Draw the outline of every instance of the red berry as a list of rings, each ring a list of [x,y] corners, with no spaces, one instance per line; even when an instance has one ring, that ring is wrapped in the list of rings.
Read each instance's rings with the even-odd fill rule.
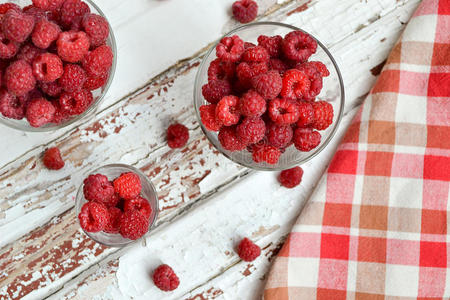
[[[241,56],[244,51],[244,42],[236,35],[230,37],[224,37],[216,47],[216,54],[218,58],[225,62],[235,62],[239,60]]]
[[[70,118],[70,116],[69,112],[61,108],[60,104],[58,99],[51,102],[53,104],[55,108],[55,113],[52,122],[57,124],[61,124],[66,121]]]
[[[266,110],[266,102],[263,97],[253,90],[250,90],[242,96],[239,101],[240,109],[241,114],[248,117],[258,117],[262,115]]]
[[[296,69],[297,69],[303,72],[308,78],[310,82],[310,87],[308,91],[304,93],[303,92],[302,98],[305,100],[310,101],[314,101],[315,97],[319,94],[322,88],[323,83],[321,74],[319,72],[314,66],[308,63],[297,64]]]
[[[85,55],[87,55],[90,46],[88,37],[85,32],[77,31],[67,31],[60,34],[56,43],[57,47],[57,52],[61,59],[67,62],[75,63],[81,61]]]
[[[31,101],[28,105],[26,111],[26,117],[29,123],[33,127],[40,127],[51,122],[52,122],[55,112],[55,108],[52,103],[43,98],[38,98]]]
[[[215,104],[221,100],[224,97],[231,94],[231,87],[229,82],[225,80],[212,80],[207,83],[208,84],[203,85],[202,90],[202,94],[205,99],[209,102],[213,104]]]
[[[316,40],[309,35],[301,31],[294,31],[287,34],[284,39],[282,43],[282,47],[284,55],[289,59],[294,61],[298,61],[302,62],[307,60],[312,54],[316,52],[317,44]]]
[[[326,66],[326,65],[319,61],[311,61],[306,63],[314,67],[320,73],[322,77],[326,77],[330,75],[330,73]]]
[[[141,183],[140,177],[136,174],[132,172],[127,172],[129,173],[124,173],[114,180],[113,183],[115,192],[118,193],[120,197],[126,200],[129,199],[133,199],[137,197],[140,193],[142,188]]]
[[[57,55],[50,53],[44,53],[36,57],[32,64],[33,68],[33,74],[37,80],[45,82],[52,82],[56,80],[62,76],[64,71],[63,68],[63,64],[61,60]]]
[[[251,86],[251,82],[252,78],[258,75],[266,73],[268,71],[268,67],[267,63],[264,62],[260,63],[252,63],[242,62],[237,66],[236,70],[237,76],[239,80],[244,86],[248,86],[248,88]]]
[[[264,36],[266,35],[262,35],[258,37],[258,45],[261,46],[266,49],[270,56],[270,57],[275,58],[280,57],[282,53],[282,43],[283,39],[282,37],[278,35],[272,37]]]
[[[32,0],[34,6],[43,10],[48,11],[53,11],[58,9],[61,8],[61,7],[65,0]]]
[[[241,23],[248,23],[252,21],[256,18],[258,11],[258,6],[256,2],[252,0],[238,0],[240,1],[235,1],[232,6],[232,12],[235,19]]]
[[[287,146],[291,141],[293,136],[293,131],[291,126],[289,125],[282,125],[274,123],[270,123],[267,127],[267,139],[269,144],[277,148],[283,148]]]
[[[109,206],[108,211],[109,216],[108,221],[104,228],[104,232],[109,233],[116,234],[114,233],[119,233],[120,223],[121,218],[122,216],[122,212],[119,208],[115,207],[110,207]]]
[[[25,103],[18,98],[12,95],[2,88],[0,91],[0,113],[5,117],[19,120],[23,119],[23,118],[25,114]]]
[[[321,140],[321,136],[320,133],[309,128],[297,128],[294,132],[294,139],[293,137],[295,147],[300,151],[306,152],[310,151],[315,148],[319,145]]]
[[[93,48],[103,45],[106,41],[109,34],[109,26],[107,20],[103,17],[99,15],[95,14],[85,14],[82,20],[82,26],[89,37],[91,46]]]
[[[208,81],[217,80],[215,79],[226,80],[230,80],[234,78],[234,75],[236,67],[235,63],[231,62],[223,62],[218,58],[217,58],[211,62],[208,68]]]
[[[141,214],[147,218],[150,218],[151,212],[152,214],[152,209],[147,199],[139,196],[133,199],[125,200],[124,205],[124,211],[132,210],[136,210],[140,212]]]
[[[287,64],[281,60],[280,59],[272,58],[269,62],[269,69],[272,70],[279,72],[280,75],[283,76],[286,70],[290,69],[289,68]]]
[[[297,103],[284,98],[280,99],[281,98],[277,98],[270,101],[268,110],[270,119],[274,122],[278,124],[292,124],[298,121],[300,115],[299,112]]]
[[[21,12],[11,9],[2,17],[2,29],[4,34],[7,39],[20,43],[24,42],[26,40],[33,30],[35,22],[33,16],[28,15]]]
[[[240,151],[244,149],[245,149],[246,145],[240,141],[240,140],[237,136],[235,125],[231,127],[222,127],[219,132],[218,137],[218,139],[224,149],[225,149],[232,152],[236,151]]]
[[[62,89],[60,85],[56,82],[52,82],[48,83],[41,82],[39,85],[40,88],[42,92],[51,97],[59,97],[62,91]]]
[[[107,224],[108,224],[109,220],[109,215],[107,207],[104,204],[96,202],[87,202],[82,206],[81,211],[78,216],[79,221],[81,226],[85,231],[90,232],[98,232],[104,229]]]
[[[61,31],[58,25],[44,18],[40,18],[37,22],[32,34],[32,41],[35,46],[42,49],[46,49],[50,46],[52,42],[56,41]]]
[[[22,11],[23,12],[28,15],[32,16],[35,20],[40,20],[38,19],[46,18],[46,13],[42,9],[32,6],[34,5],[30,5],[23,8]]]
[[[9,59],[15,56],[19,49],[19,45],[18,43],[7,38],[6,38],[4,33],[0,30],[0,59]]]
[[[18,12],[22,11],[21,10],[20,6],[16,4],[11,2],[6,2],[8,3],[4,3],[0,4],[0,15],[2,15],[4,14],[11,9],[16,11]]]
[[[43,162],[46,167],[51,170],[58,170],[64,167],[65,164],[61,156],[60,150],[56,147],[52,147],[52,148],[47,149],[45,153],[43,158]]]
[[[325,101],[320,101],[312,103],[312,104],[314,111],[314,119],[312,123],[312,127],[318,130],[323,130],[327,128],[332,124],[333,118],[333,106],[329,103]]]
[[[90,76],[88,76],[82,88],[92,91],[102,87],[106,84],[109,77],[109,74],[107,73],[103,74],[102,74],[96,77]]]
[[[189,138],[189,132],[187,127],[181,124],[176,123],[169,126],[167,130],[167,138],[168,146],[173,149],[176,148],[180,148],[184,147],[187,143]]]
[[[242,56],[243,61],[252,63],[259,62],[268,62],[270,57],[268,52],[264,47],[258,46],[254,46],[256,47],[252,47],[245,50]]]
[[[282,79],[280,75],[277,71],[270,71],[266,73],[258,75],[252,78],[252,83],[253,87],[263,98],[268,99],[272,99],[276,97],[280,94],[282,87]]]
[[[39,55],[43,53],[45,53],[45,51],[36,47],[32,44],[30,43],[26,43],[28,44],[23,45],[18,54],[17,55],[17,59],[19,60],[24,59],[27,63],[32,64],[35,58]]]
[[[263,145],[261,146],[255,147],[252,154],[252,159],[253,157],[254,162],[258,163],[262,162],[266,162],[269,164],[276,164],[278,161],[281,154],[281,150],[277,148],[270,145]]]
[[[153,276],[153,281],[154,283],[160,290],[165,291],[172,291],[176,289],[179,285],[180,282],[179,279],[171,267],[165,264],[164,264],[162,265],[161,265],[154,271]]]
[[[83,68],[78,65],[74,64],[66,64],[64,67],[64,71],[61,77],[58,82],[62,89],[67,92],[73,92],[81,89],[86,81],[87,79],[86,73]]]
[[[126,210],[122,215],[120,219],[120,226],[119,231],[121,235],[125,238],[132,239],[130,240],[135,240],[143,236],[148,231],[149,223],[149,219],[136,210]]]
[[[68,112],[69,115],[79,115],[86,111],[86,110],[90,105],[93,101],[93,96],[91,92],[87,90],[81,89],[81,90],[69,93],[70,92],[65,92],[61,95],[59,99],[59,103],[62,109]]]
[[[222,98],[218,103],[216,107],[216,119],[221,122],[225,126],[230,126],[238,123],[240,116],[238,108],[239,102],[239,98],[235,96],[231,95]]]
[[[89,76],[99,76],[103,74],[108,73],[112,65],[113,61],[113,54],[111,49],[108,45],[104,45],[95,49],[87,54],[82,62],[84,68]]]
[[[220,121],[216,120],[215,114],[216,106],[215,104],[211,104],[209,105],[204,105],[200,106],[199,110],[200,112],[201,121],[206,128],[207,130],[214,131],[218,131],[221,127],[222,125]]]
[[[303,72],[299,70],[295,69],[290,69],[285,72],[282,82],[282,88],[280,93],[282,97],[293,99],[301,99],[304,95],[308,94],[311,84],[309,79],[307,75]]]
[[[244,48],[245,50],[249,48],[255,47],[256,45],[250,42],[244,42]]]
[[[298,102],[298,107],[300,115],[297,125],[298,127],[303,128],[308,127],[313,122],[314,118],[314,110],[312,104],[307,102]]]
[[[285,170],[282,171],[279,176],[278,179],[281,185],[287,188],[293,188],[299,185],[301,182],[303,174],[303,171],[301,167],[298,166],[293,168]]]
[[[26,94],[30,91],[35,88],[36,81],[33,75],[33,71],[31,66],[25,60],[19,60],[12,63],[6,70],[5,74],[6,86],[9,92],[14,95],[18,96],[22,96]]]
[[[258,257],[260,256],[261,252],[261,250],[259,246],[253,243],[250,239],[246,238],[245,238],[239,243],[237,251],[240,258],[245,261],[249,262],[253,261]]]
[[[82,17],[86,14],[90,12],[90,8],[87,4],[80,0],[65,0],[61,8],[61,21],[64,26],[69,27],[75,22],[80,22]]]
[[[266,131],[265,122],[261,118],[257,117],[246,117],[236,128],[236,133],[239,139],[243,144],[248,145],[257,143],[263,139]]]
[[[107,205],[113,196],[115,192],[113,186],[106,176],[101,174],[94,174],[88,176],[83,182],[84,185],[83,188],[84,197],[89,201],[95,201]]]

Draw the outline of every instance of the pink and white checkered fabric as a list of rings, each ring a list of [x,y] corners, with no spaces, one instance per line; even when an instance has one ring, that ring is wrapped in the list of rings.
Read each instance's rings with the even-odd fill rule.
[[[264,293],[265,300],[282,299],[450,299],[450,202],[449,198],[450,178],[450,0],[423,0],[391,53],[377,82],[349,129],[327,171],[294,227],[272,268]]]

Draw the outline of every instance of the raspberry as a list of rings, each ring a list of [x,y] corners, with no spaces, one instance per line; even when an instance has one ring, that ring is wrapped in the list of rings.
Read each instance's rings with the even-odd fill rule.
[[[240,116],[238,109],[239,105],[239,98],[235,96],[231,95],[222,98],[217,104],[216,109],[216,119],[226,126],[230,126],[238,123]]]
[[[95,201],[106,205],[113,196],[115,192],[113,186],[106,176],[101,174],[96,174],[92,175],[89,175],[83,182],[84,185],[83,188],[84,197],[89,201]]]
[[[58,9],[61,8],[61,7],[65,0],[32,0],[34,6],[43,10],[48,11],[53,11]]]
[[[304,93],[303,92],[302,98],[308,101],[313,101],[315,98],[320,92],[322,88],[323,80],[322,82],[322,77],[317,69],[312,65],[308,63],[304,63],[296,66],[296,70],[297,69],[301,71],[305,74],[306,74],[310,82],[310,87],[308,91]]]
[[[51,170],[58,170],[64,167],[65,164],[61,156],[60,150],[56,147],[52,147],[52,148],[47,149],[45,153],[43,158],[43,162],[46,167],[47,168]]]
[[[31,101],[28,105],[26,111],[26,117],[29,123],[33,127],[40,127],[52,121],[55,113],[55,108],[52,103],[43,98],[38,98]]]
[[[60,124],[66,121],[70,118],[70,116],[69,112],[61,108],[61,105],[59,104],[59,100],[56,100],[51,103],[54,105],[55,109],[55,113],[52,121],[53,123]]]
[[[266,162],[269,164],[276,164],[278,161],[281,154],[281,152],[278,148],[268,145],[261,145],[263,146],[256,147],[253,152],[252,155],[253,160],[258,163],[262,162]]]
[[[120,226],[119,231],[121,235],[125,238],[132,239],[130,240],[135,240],[143,236],[148,231],[149,223],[149,219],[136,210],[128,210],[123,213],[120,219]]]
[[[240,109],[241,114],[248,117],[257,117],[262,115],[266,110],[266,101],[258,93],[253,90],[250,90],[242,96],[239,101]]]
[[[36,81],[33,75],[32,67],[24,60],[18,60],[11,64],[6,70],[5,75],[6,85],[9,92],[14,95],[19,96],[24,95],[30,91],[35,87]]]
[[[263,98],[268,99],[273,99],[279,95],[282,88],[282,79],[280,75],[277,71],[270,71],[266,73],[258,75],[252,78],[252,84],[254,88]]]
[[[52,82],[59,78],[63,75],[64,70],[63,69],[63,64],[61,60],[57,55],[49,53],[44,53],[46,54],[41,54],[35,58],[32,65],[33,67],[33,74],[37,80],[45,82]]]
[[[103,74],[108,73],[112,65],[113,61],[113,54],[111,49],[108,45],[103,45],[88,53],[82,62],[84,68],[89,76],[99,76]]]
[[[151,212],[152,214],[152,209],[147,199],[146,199],[139,196],[133,199],[125,200],[124,205],[124,211],[132,210],[136,210],[140,212],[141,214],[147,218],[150,218]]]
[[[246,86],[250,87],[252,78],[258,75],[266,73],[268,71],[268,67],[267,63],[263,62],[264,63],[252,63],[242,62],[237,66],[236,71],[238,79],[239,79],[244,86]]]
[[[9,3],[4,3],[0,4],[0,15],[7,14],[5,13],[11,9],[14,10],[18,12],[22,11],[21,10],[20,6],[14,3],[8,2]]]
[[[305,73],[299,70],[295,69],[291,69],[286,71],[283,78],[282,83],[281,96],[291,99],[300,99],[309,92],[310,86],[310,81]]]
[[[5,117],[19,120],[23,119],[23,118],[25,114],[25,109],[24,104],[20,99],[15,97],[2,88],[0,91],[0,113]]]
[[[267,128],[267,139],[269,144],[277,148],[283,148],[287,146],[291,141],[293,136],[293,131],[290,125],[281,125],[273,123],[270,123]]]
[[[326,66],[326,65],[319,61],[309,61],[311,62],[307,62],[307,64],[311,65],[319,72],[322,77],[326,77],[330,75],[330,73]]]
[[[246,238],[245,238],[239,243],[237,251],[240,258],[245,261],[248,262],[254,261],[256,258],[260,256],[261,252],[261,250],[259,246],[253,243],[250,239]]]
[[[231,94],[231,87],[229,82],[225,80],[212,80],[207,83],[208,84],[203,85],[202,90],[202,94],[205,99],[209,102],[213,104],[215,104],[221,100],[224,97]]]
[[[216,53],[217,57],[221,59],[221,61],[228,62],[234,62],[239,61],[241,56],[244,51],[244,42],[236,35],[230,37],[224,37],[216,47]]]
[[[107,224],[108,224],[109,220],[109,215],[107,207],[104,204],[95,202],[88,202],[83,205],[79,214],[78,217],[80,225],[85,231],[90,232],[98,232],[104,229]]]
[[[2,29],[4,34],[7,39],[20,43],[24,42],[32,32],[34,27],[34,20],[33,16],[28,15],[21,12],[11,9],[2,17]]]
[[[164,264],[162,265],[161,265],[154,271],[153,276],[153,281],[154,283],[160,290],[165,291],[172,291],[176,289],[179,285],[180,282],[179,279],[171,267],[165,264]]]
[[[208,81],[219,79],[225,79],[225,72],[222,70],[221,65],[221,60],[218,58],[217,58],[211,62],[208,68]]]
[[[232,12],[235,19],[241,23],[248,23],[254,20],[257,16],[258,10],[258,6],[256,2],[252,0],[238,0],[240,1],[235,1],[232,6]]]
[[[108,209],[109,219],[107,223],[104,228],[104,232],[109,233],[116,234],[114,233],[119,233],[120,224],[120,220],[122,215],[122,211],[119,208],[115,207],[109,207]]]
[[[284,98],[283,99],[277,98],[270,101],[268,110],[270,119],[274,122],[278,124],[291,124],[297,122],[300,116],[297,104],[294,102]]]
[[[221,127],[222,126],[221,122],[216,120],[215,114],[216,106],[215,104],[211,104],[209,105],[204,105],[200,106],[199,110],[200,112],[201,121],[206,128],[207,130],[214,131],[218,131]]]
[[[81,89],[86,81],[87,79],[86,73],[83,68],[78,65],[74,64],[66,64],[64,67],[64,71],[61,77],[58,82],[62,89],[67,92],[73,92]]]
[[[86,110],[90,105],[93,101],[93,96],[91,92],[82,88],[81,90],[69,93],[70,92],[65,92],[60,96],[59,101],[60,105],[63,110],[67,111],[69,115],[77,115],[81,114],[86,111]]]
[[[264,36],[266,35],[262,35],[258,37],[258,45],[264,47],[267,51],[270,56],[270,57],[275,58],[280,57],[282,53],[282,43],[283,39],[282,37],[278,35],[272,37]]]
[[[52,82],[48,83],[41,82],[39,85],[40,88],[42,92],[51,97],[59,97],[62,91],[62,89],[60,85],[56,82]]]
[[[19,45],[18,43],[7,38],[6,38],[4,33],[0,31],[0,59],[9,59],[15,56],[19,49]]]
[[[299,121],[298,119],[297,126],[301,128],[305,128],[309,126],[314,120],[314,111],[313,107],[311,103],[305,102],[300,102],[299,104],[298,102],[298,107],[300,114]]]
[[[255,47],[256,45],[250,42],[244,42],[244,48],[245,50],[249,48]]]
[[[312,123],[312,127],[318,130],[323,130],[327,128],[332,124],[333,118],[333,106],[329,103],[325,101],[317,101],[319,102],[315,102],[312,104],[314,111],[314,119]]]
[[[75,22],[80,21],[81,21],[81,17],[90,12],[90,8],[87,4],[80,0],[65,0],[61,8],[61,21],[64,26],[69,27]]]
[[[49,47],[51,43],[57,40],[61,30],[57,24],[51,22],[44,18],[40,18],[37,22],[32,34],[32,41],[35,46],[42,49],[45,49]]]
[[[317,43],[315,39],[314,39],[309,35],[301,31],[294,31],[287,34],[284,39],[282,43],[282,47],[284,55],[290,60],[299,61],[306,61],[312,54],[316,52],[317,47]]]
[[[265,134],[266,130],[265,122],[261,118],[257,117],[247,117],[238,125],[236,129],[236,133],[239,139],[243,144],[247,145],[256,143],[262,140]]]
[[[319,145],[321,140],[321,136],[320,133],[309,128],[297,128],[294,132],[294,139],[293,137],[295,147],[300,151],[308,152],[309,151],[315,148]]]
[[[181,124],[176,123],[169,126],[167,130],[167,138],[168,146],[173,149],[176,148],[181,148],[185,146],[186,145],[189,138],[189,132],[187,127]]]
[[[83,88],[91,91],[95,90],[104,86],[106,83],[109,77],[109,75],[110,74],[106,73],[98,76],[99,77],[88,76],[83,86]]]
[[[105,44],[106,41],[109,34],[109,26],[107,20],[103,17],[99,15],[93,14],[85,14],[82,20],[82,26],[84,30],[89,37],[91,48],[95,48],[101,45]]]
[[[121,199],[120,198],[118,194],[116,193],[114,193],[107,201],[107,202],[103,203],[108,207],[116,207]],[[112,182],[111,183],[112,185]]]
[[[268,51],[263,47],[259,46],[254,46],[256,47],[252,47],[245,50],[242,56],[243,61],[252,63],[259,62],[268,62],[270,58]]]
[[[130,172],[126,173],[122,173],[119,177],[115,179],[113,183],[115,192],[119,194],[120,197],[126,200],[136,198],[140,193],[142,188],[140,178],[137,174]]]
[[[283,60],[272,58],[274,59],[270,59],[269,64],[269,69],[271,70],[278,71],[281,76],[283,76],[285,72],[289,68],[287,64],[282,61]]]
[[[31,43],[27,43],[22,47],[17,55],[17,59],[22,59],[26,61],[27,63],[32,64],[32,63],[37,56],[45,52],[43,50],[36,47],[32,44]]]
[[[240,151],[244,149],[245,149],[246,145],[240,141],[240,140],[237,136],[236,129],[233,125],[233,127],[222,127],[219,132],[218,137],[219,141],[224,149],[225,149],[232,152],[236,151]]]
[[[30,5],[23,8],[22,11],[23,12],[28,15],[33,16],[34,19],[37,20],[44,18],[46,18],[46,14],[42,9],[32,6],[34,5]]]
[[[281,185],[287,188],[293,188],[299,185],[301,182],[303,174],[303,171],[301,167],[298,166],[293,168],[285,170],[282,171],[279,176],[278,179]]]
[[[85,32],[77,31],[69,31],[65,32],[62,32],[59,36],[56,43],[57,47],[57,52],[61,59],[68,62],[75,63],[81,61],[85,55],[87,55],[90,46],[88,37]]]

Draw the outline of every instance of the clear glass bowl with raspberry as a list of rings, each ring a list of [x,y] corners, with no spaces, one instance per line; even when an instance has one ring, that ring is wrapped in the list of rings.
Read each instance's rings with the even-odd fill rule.
[[[80,12],[83,16],[74,16],[72,12],[67,12],[65,18],[61,16],[63,8],[38,8],[33,5],[63,5],[68,0],[57,0],[49,1],[39,0],[35,1],[27,0],[9,0],[8,2],[17,5],[19,15],[32,15],[34,19],[33,29],[24,42],[17,42],[19,48],[11,58],[0,60],[1,62],[10,61],[25,60],[31,67],[35,83],[34,88],[23,95],[11,93],[5,81],[7,65],[3,63],[0,65],[1,77],[4,84],[0,91],[0,124],[19,130],[31,132],[44,132],[55,131],[94,116],[111,85],[115,73],[117,58],[117,48],[113,31],[106,17],[99,7],[91,0],[70,0],[70,9]],[[90,53],[102,45],[108,46],[109,62],[110,66],[107,72],[101,74],[92,69],[90,75],[86,72],[83,81],[78,81],[73,77],[77,77],[81,68],[88,69],[82,60],[71,62],[72,51],[58,51],[57,42],[62,34],[72,30],[85,32],[87,37],[90,41]],[[40,53],[51,57],[43,57],[42,62],[49,63],[57,56],[61,59],[63,69],[55,73],[41,77],[35,74],[34,62]],[[73,92],[68,88],[66,92],[71,95],[65,97],[65,103],[71,109],[70,113],[59,105],[62,101],[61,85],[74,86],[79,82],[82,88]],[[31,105],[36,120],[29,121],[26,112]],[[99,24],[99,17],[104,30],[100,30],[94,25],[89,29],[84,24]],[[54,40],[44,41],[47,37],[52,35],[47,32],[52,32],[58,37]],[[4,4],[0,4],[0,13],[9,12]],[[68,34],[65,40],[69,42],[76,38]],[[47,121],[41,122],[38,115],[44,115]],[[94,34],[98,37],[100,31],[104,32],[103,36],[96,40]],[[66,72],[66,65],[70,65],[66,76],[61,74]],[[16,73],[24,72],[18,65]],[[41,35],[32,36],[40,29]],[[44,64],[43,71],[50,73]],[[85,20],[85,15],[91,15],[90,19]],[[2,28],[0,28],[0,35],[4,35]],[[42,18],[52,23],[42,22]],[[46,101],[32,101],[37,99]],[[79,8],[82,1],[82,9]],[[55,69],[52,64],[51,70]],[[60,80],[65,82],[60,84]],[[10,39],[2,39],[6,41]]]
[[[194,91],[194,107],[202,130],[212,144],[225,156],[236,163],[253,169],[271,171],[288,169],[312,159],[326,147],[335,134],[342,117],[345,99],[343,80],[335,59],[324,45],[310,34],[292,25],[273,22],[259,22],[241,26],[223,36],[206,54],[201,63],[195,80]]]
[[[79,188],[76,197],[76,201],[75,205],[76,213],[80,227],[90,238],[103,245],[111,247],[121,247],[133,242],[142,237],[139,237],[133,240],[128,238],[123,237],[120,233],[108,233],[103,230],[96,232],[89,232],[83,228],[78,217],[83,207],[86,203],[95,202],[97,201],[89,201],[86,199],[84,190],[85,184],[84,180],[91,175],[100,174],[106,176],[109,181],[112,182],[117,178],[123,174],[129,173],[133,173],[139,176],[141,187],[140,195],[135,198],[142,198],[147,199],[151,209],[148,220],[148,229],[144,235],[150,231],[157,219],[159,210],[158,203],[158,198],[156,190],[152,183],[146,175],[139,170],[131,166],[123,164],[111,164],[100,167],[85,176],[82,183]],[[120,199],[115,207],[119,208],[122,212],[126,211],[126,205],[124,199]]]

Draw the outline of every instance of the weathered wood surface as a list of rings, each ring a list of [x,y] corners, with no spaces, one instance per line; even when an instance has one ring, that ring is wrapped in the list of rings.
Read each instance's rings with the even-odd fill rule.
[[[145,64],[134,68],[143,76],[123,84],[124,89],[110,94],[97,119],[76,129],[52,134],[43,141],[39,138],[27,144],[28,148],[7,149],[8,157],[2,157],[4,164],[0,173],[0,299],[27,297],[33,299],[51,295],[55,299],[86,299],[96,295],[103,299],[141,298],[146,299],[173,298],[210,299],[235,295],[245,299],[259,296],[270,261],[330,159],[341,135],[376,78],[379,68],[419,1],[415,0],[403,1],[315,0],[309,1],[288,1],[281,5],[266,1],[267,19],[293,24],[313,33],[327,45],[337,60],[343,74],[347,93],[346,114],[337,136],[327,150],[304,166],[305,176],[301,187],[291,190],[281,189],[276,182],[276,174],[249,171],[230,162],[216,152],[204,138],[194,116],[192,102],[193,82],[203,48],[234,25],[225,13],[214,21],[221,24],[194,42],[159,65],[159,72],[147,70]],[[84,175],[98,166],[114,162],[128,163],[140,168],[151,178],[158,190],[161,210],[157,228],[144,241],[119,250],[101,247],[88,239],[79,229],[73,209],[75,193]],[[139,27],[139,23],[152,24],[144,15],[165,13],[174,4],[152,4],[154,12],[134,11],[136,19],[123,12],[128,10],[114,0],[97,2],[102,8],[111,9],[113,26],[118,33]],[[175,293],[163,294],[152,285],[149,273],[161,261],[171,264],[180,276],[181,284]],[[173,151],[166,147],[164,140],[165,127],[174,119],[190,127],[191,138],[185,149]],[[252,236],[264,249],[262,257],[250,265],[240,262],[233,250],[236,241],[244,235]],[[59,172],[47,172],[41,165],[39,154],[49,145],[59,145],[67,162],[65,169]],[[129,96],[120,99],[175,62],[196,52],[200,53],[180,62],[150,81],[148,85]],[[233,1],[222,1],[208,8],[212,10],[225,9]],[[12,140],[26,139],[1,127]],[[118,78],[133,77],[122,73]],[[179,0],[167,1],[181,5]],[[199,6],[205,0],[197,0]]]

